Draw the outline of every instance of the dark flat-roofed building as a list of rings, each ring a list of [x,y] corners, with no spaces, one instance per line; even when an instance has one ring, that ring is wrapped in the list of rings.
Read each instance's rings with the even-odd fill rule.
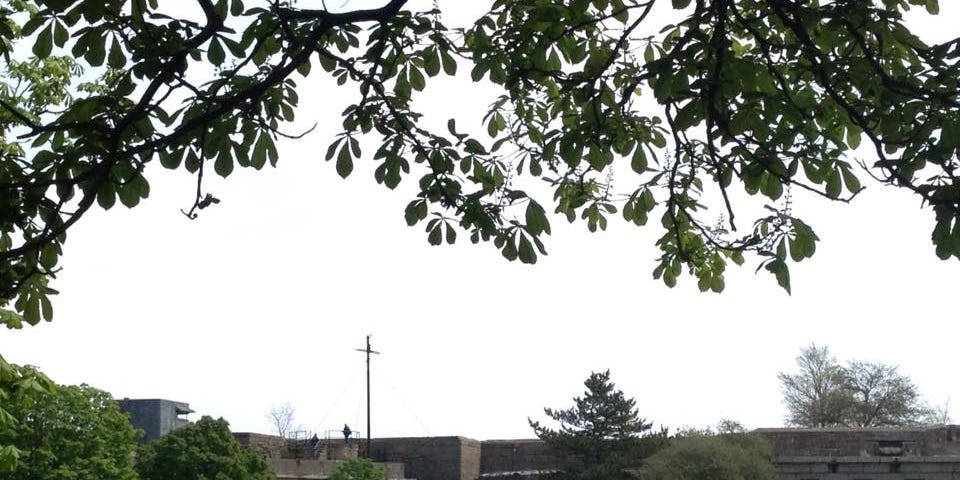
[[[141,443],[146,443],[157,439],[177,428],[191,423],[185,416],[193,412],[187,403],[163,399],[133,399],[125,398],[118,401],[120,409],[129,414],[131,422],[135,427],[144,431],[144,436],[140,439]]]

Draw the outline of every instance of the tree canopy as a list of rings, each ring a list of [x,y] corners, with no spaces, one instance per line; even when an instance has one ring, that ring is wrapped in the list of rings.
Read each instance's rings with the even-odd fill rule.
[[[10,413],[18,420],[12,428],[0,430],[0,445],[11,445],[19,450],[12,471],[0,469],[0,480],[57,480],[61,479],[82,480],[138,480],[133,464],[136,441],[140,434],[131,424],[126,414],[120,411],[118,405],[108,393],[86,385],[76,386],[51,386],[25,400],[9,404]]]
[[[354,458],[346,461],[335,470],[330,476],[330,480],[386,480],[387,475],[385,469],[381,466],[376,465],[372,460],[364,458]]]
[[[592,373],[584,383],[587,388],[583,396],[574,398],[574,406],[564,410],[544,409],[546,416],[561,424],[558,430],[541,425],[538,421],[528,420],[536,435],[553,451],[569,461],[563,470],[552,477],[567,480],[609,480],[631,478],[629,470],[638,466],[643,458],[649,455],[659,447],[664,435],[650,433],[652,424],[638,416],[634,399],[625,396],[610,379],[609,371]]]
[[[18,441],[18,428],[22,428],[21,423],[17,416],[32,406],[37,397],[51,392],[56,387],[47,377],[33,367],[27,366],[21,366],[9,363],[0,355],[0,444],[0,475],[15,469],[18,464],[18,460],[23,453]]]
[[[197,185],[189,217],[220,201],[204,189],[203,175],[230,176],[237,167],[258,169],[278,163],[276,137],[297,135],[281,128],[295,116],[299,87],[319,75],[331,76],[355,93],[325,156],[345,178],[360,159],[376,163],[375,180],[391,189],[410,176],[420,190],[404,211],[409,225],[425,223],[429,244],[452,243],[464,233],[473,242],[491,242],[507,259],[533,263],[545,252],[544,238],[551,233],[550,210],[571,221],[582,218],[589,230],[604,229],[614,213],[638,227],[659,219],[658,262],[653,274],[671,288],[686,271],[702,290],[723,291],[727,262],[742,264],[748,255],[790,290],[789,264],[814,255],[818,239],[810,223],[793,214],[792,196],[813,195],[846,203],[861,191],[864,172],[882,183],[912,191],[932,215],[932,239],[939,258],[960,257],[960,164],[959,41],[928,45],[904,25],[903,12],[914,6],[937,14],[937,0],[867,0],[855,2],[740,0],[493,0],[488,11],[467,28],[447,28],[441,10],[411,11],[404,0],[386,0],[372,9],[305,8],[288,1],[199,0],[185,4],[147,0],[1,0],[0,5],[0,131],[0,304],[13,304],[1,319],[10,327],[52,318],[51,287],[68,230],[93,208],[134,207],[150,194],[149,164],[194,173]],[[464,72],[503,91],[485,112],[461,112],[482,116],[488,138],[465,131],[450,117],[446,129],[430,128],[415,103],[433,77]],[[676,21],[668,25],[650,23],[654,5],[672,7]]]
[[[175,430],[143,447],[137,457],[136,468],[141,480],[218,479],[245,480],[275,480],[263,453],[242,446],[233,436],[226,421],[205,416],[198,421]]]
[[[679,436],[672,439],[669,446],[656,453],[646,460],[642,469],[642,478],[650,480],[774,480],[779,477],[771,460],[771,448],[764,439],[755,434],[741,433],[707,434],[698,434]]]
[[[896,366],[880,363],[857,361],[851,361],[844,367],[829,352],[829,348],[810,345],[802,350],[797,359],[798,373],[778,373],[788,411],[787,422],[792,425],[810,427],[844,426],[855,427],[894,426],[927,423],[937,413],[922,398],[918,390],[909,377],[901,374]]]

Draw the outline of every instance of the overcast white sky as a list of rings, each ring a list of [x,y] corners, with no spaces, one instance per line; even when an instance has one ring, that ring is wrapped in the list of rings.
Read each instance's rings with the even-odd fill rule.
[[[343,182],[321,158],[339,123],[338,114],[350,92],[313,77],[301,83],[300,121],[320,127],[303,141],[282,143],[280,167],[260,172],[237,172],[226,182],[211,177],[206,189],[223,200],[190,222],[179,211],[190,205],[194,182],[186,173],[151,170],[152,197],[138,208],[92,213],[69,232],[53,322],[18,331],[0,331],[0,348],[9,361],[36,365],[60,383],[88,383],[121,398],[165,398],[188,402],[200,414],[224,416],[236,431],[271,431],[264,415],[275,403],[291,402],[304,429],[320,432],[349,426],[364,431],[364,356],[356,351],[371,333],[375,350],[373,377],[373,436],[461,435],[479,439],[531,437],[527,417],[542,418],[543,406],[566,408],[590,372],[610,368],[616,385],[637,401],[641,415],[659,425],[708,425],[729,417],[752,427],[782,426],[784,414],[776,373],[792,369],[798,349],[813,342],[828,346],[841,359],[875,360],[900,365],[932,403],[960,397],[953,354],[957,344],[957,263],[936,260],[931,244],[932,215],[905,193],[870,185],[854,205],[832,205],[800,197],[795,204],[823,239],[813,260],[792,268],[794,295],[786,295],[769,275],[748,267],[730,272],[724,294],[700,294],[689,277],[671,291],[652,278],[657,230],[639,230],[614,220],[606,233],[590,235],[585,226],[554,218],[548,256],[535,266],[508,263],[491,245],[428,246],[422,227],[407,228],[402,212],[416,185],[409,178],[396,193],[377,186],[368,165],[362,165]],[[440,120],[456,114],[461,123],[478,122],[491,95],[465,80],[432,83],[422,107]],[[913,23],[927,35],[949,35],[960,17],[960,2],[946,0],[940,17]],[[479,14],[486,3],[446,1],[440,3],[450,24],[462,24]]]

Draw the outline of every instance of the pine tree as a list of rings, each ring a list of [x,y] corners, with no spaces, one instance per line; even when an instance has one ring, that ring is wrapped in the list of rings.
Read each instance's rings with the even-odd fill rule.
[[[608,370],[602,373],[592,373],[584,383],[587,389],[582,397],[573,398],[574,406],[565,410],[544,409],[545,415],[560,423],[560,428],[556,430],[542,426],[538,421],[528,420],[538,437],[567,462],[566,468],[552,477],[557,479],[612,480],[632,477],[630,471],[638,467],[642,459],[654,452],[666,437],[663,433],[651,434],[652,423],[639,417],[634,399],[625,397],[622,391],[616,389]]]

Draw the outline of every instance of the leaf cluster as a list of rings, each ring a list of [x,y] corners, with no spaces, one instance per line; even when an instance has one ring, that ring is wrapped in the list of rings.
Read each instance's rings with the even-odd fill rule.
[[[814,256],[819,239],[811,225],[793,213],[795,193],[848,203],[864,188],[859,175],[914,192],[934,215],[932,239],[939,258],[960,258],[960,99],[960,42],[928,45],[904,25],[903,12],[915,6],[937,14],[937,0],[869,0],[853,2],[748,0],[673,0],[679,21],[670,25],[649,25],[655,0],[498,0],[468,29],[447,28],[440,11],[410,12],[404,0],[391,0],[376,8],[339,11],[304,8],[287,1],[204,0],[175,7],[153,0],[0,0],[0,132],[0,306],[11,306],[30,325],[53,316],[48,281],[56,276],[66,232],[92,208],[135,207],[151,193],[145,169],[151,163],[192,173],[198,183],[192,205],[183,212],[191,219],[221,200],[203,188],[205,173],[228,177],[237,169],[278,165],[277,139],[303,136],[281,130],[297,114],[299,79],[320,74],[349,89],[354,101],[339,114],[343,125],[323,156],[343,178],[364,158],[375,163],[374,181],[392,189],[411,176],[418,190],[403,212],[409,225],[423,224],[430,245],[453,244],[459,237],[493,245],[506,259],[532,264],[547,252],[544,238],[551,233],[551,214],[603,231],[617,213],[629,224],[659,229],[657,265],[651,273],[671,288],[686,274],[695,277],[700,291],[723,291],[727,264],[743,264],[750,257],[790,292],[790,265]],[[482,117],[488,139],[461,130],[451,117],[446,130],[429,128],[416,106],[434,78],[467,72],[473,81],[490,83],[502,91]],[[535,193],[548,187],[547,199]]]
[[[47,377],[33,367],[16,365],[8,362],[0,355],[0,475],[4,475],[17,467],[23,454],[23,445],[19,444],[18,433],[22,427],[24,414],[32,405],[36,404],[37,399],[54,391],[57,387]],[[0,315],[5,314],[4,310],[0,309]]]
[[[133,457],[140,432],[131,425],[127,416],[108,393],[88,386],[47,386],[35,386],[30,397],[12,404],[9,413],[17,421],[10,427],[0,430],[0,445],[11,445],[19,451],[13,470],[0,471],[0,479],[45,480],[59,478],[82,480],[110,479],[121,480],[138,480],[133,467]]]

